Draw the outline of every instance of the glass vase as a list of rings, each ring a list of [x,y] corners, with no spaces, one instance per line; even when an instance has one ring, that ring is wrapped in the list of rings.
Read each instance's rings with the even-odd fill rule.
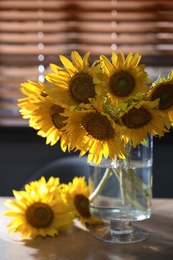
[[[90,200],[90,213],[96,217],[109,222],[109,226],[103,227],[95,230],[93,234],[96,238],[106,242],[117,243],[131,243],[143,241],[149,236],[148,232],[138,228],[133,227],[132,223],[136,221],[141,221],[150,218],[152,207],[152,175],[153,153],[153,138],[150,134],[148,137],[148,141],[133,148],[130,143],[126,148],[126,159],[115,158],[114,162],[109,159],[104,159],[97,165],[90,163],[89,183],[90,193],[89,202]]]

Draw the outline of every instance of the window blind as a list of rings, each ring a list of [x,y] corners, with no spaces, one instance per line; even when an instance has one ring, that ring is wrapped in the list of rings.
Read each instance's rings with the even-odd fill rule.
[[[149,66],[159,66],[165,67],[173,65],[173,0],[160,1],[156,0],[147,0],[143,1],[135,0],[89,0],[85,1],[77,0],[74,1],[68,0],[1,0],[0,2],[0,125],[15,126],[27,125],[27,122],[21,118],[17,104],[17,99],[23,97],[20,91],[20,84],[25,81],[30,80],[38,80],[43,81],[44,75],[49,71],[49,62],[59,64],[59,54],[65,55],[70,58],[70,54],[72,50],[76,50],[82,55],[88,51],[91,51],[90,63],[102,53],[110,58],[112,51],[128,53],[131,51],[134,53],[139,52],[142,54],[142,62]]]

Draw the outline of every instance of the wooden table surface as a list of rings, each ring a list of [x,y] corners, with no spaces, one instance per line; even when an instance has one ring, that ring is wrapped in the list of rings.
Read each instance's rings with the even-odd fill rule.
[[[20,241],[20,233],[9,233],[6,224],[13,219],[7,217],[2,214],[7,209],[3,203],[7,198],[0,197],[0,260],[16,260],[21,259],[28,260],[32,259],[41,260],[105,260],[151,260],[173,260],[173,199],[153,199],[153,211],[151,219],[135,223],[135,225],[149,231],[150,234],[148,240],[141,242],[132,244],[120,245],[101,242],[93,237],[91,231],[80,228],[74,225],[73,231],[63,232],[57,237],[45,237],[47,238],[38,237],[34,240],[30,240]]]

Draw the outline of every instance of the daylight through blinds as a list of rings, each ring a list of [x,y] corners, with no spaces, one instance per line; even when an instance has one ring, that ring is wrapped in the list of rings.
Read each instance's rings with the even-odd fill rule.
[[[82,55],[87,52],[91,52],[90,61],[97,59],[101,53],[110,58],[112,51],[129,53],[130,51],[134,53],[139,52],[142,54],[142,62],[149,66],[171,66],[173,58],[173,0],[160,1],[154,0],[144,0],[146,1],[130,0],[90,0],[84,1],[78,0],[74,1],[68,0],[1,0],[0,3],[0,125],[27,125],[26,120],[21,120],[17,103],[17,99],[23,96],[20,91],[20,84],[28,79],[43,81],[45,73],[49,70],[49,63],[57,63],[59,66],[59,54],[65,55],[69,58],[72,50],[76,50]]]

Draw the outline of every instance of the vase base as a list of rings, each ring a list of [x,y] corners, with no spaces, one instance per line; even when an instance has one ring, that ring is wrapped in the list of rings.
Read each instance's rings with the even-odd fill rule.
[[[113,243],[122,244],[136,243],[139,242],[146,240],[149,236],[149,233],[146,231],[139,228],[133,228],[131,232],[129,233],[117,233],[111,232],[110,228],[108,227],[103,227],[98,229],[97,229],[93,232],[93,236],[97,239],[102,241],[103,242]]]

